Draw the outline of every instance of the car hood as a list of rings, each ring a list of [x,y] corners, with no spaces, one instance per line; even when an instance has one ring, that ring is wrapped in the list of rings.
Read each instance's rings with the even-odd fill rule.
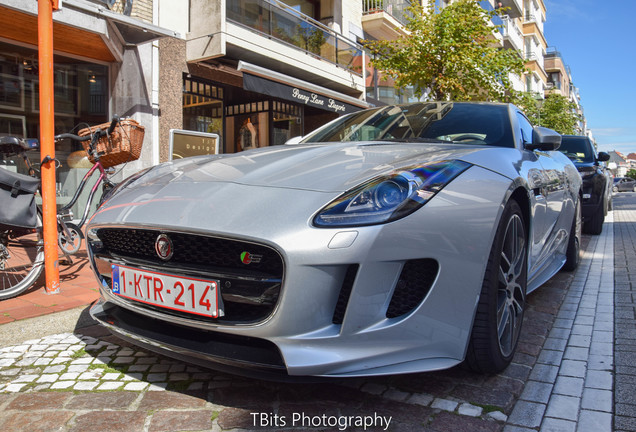
[[[473,163],[478,161],[492,159],[480,153],[515,149],[488,148],[449,144],[391,143],[338,143],[315,145],[296,145],[272,147],[225,155],[190,158],[158,165],[127,187],[131,189],[152,185],[157,186],[173,183],[233,183],[242,185],[307,190],[319,192],[343,192],[371,178],[389,173],[393,170],[431,161],[458,159]]]

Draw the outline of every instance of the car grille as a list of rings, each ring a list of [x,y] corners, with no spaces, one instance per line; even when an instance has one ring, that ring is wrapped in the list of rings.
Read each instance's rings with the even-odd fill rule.
[[[417,260],[411,260],[406,262],[401,273],[393,295],[386,313],[386,318],[395,318],[407,314],[416,308],[424,299],[430,290],[438,273],[439,266],[436,260],[430,259],[421,259]]]
[[[228,323],[251,323],[266,319],[273,311],[279,298],[284,266],[281,256],[273,249],[267,246],[237,240],[174,232],[145,229],[119,228],[100,228],[95,233],[101,243],[92,242],[91,247],[96,258],[102,258],[132,266],[141,266],[153,270],[189,276],[202,276],[219,280],[225,316],[217,318],[198,317],[183,312],[168,310],[155,306],[134,302],[136,306],[155,310],[165,314],[170,314],[200,320]],[[173,256],[168,260],[161,260],[155,251],[155,241],[160,234],[167,234],[173,242]],[[243,258],[247,252],[251,260]],[[102,275],[110,285],[110,279]]]

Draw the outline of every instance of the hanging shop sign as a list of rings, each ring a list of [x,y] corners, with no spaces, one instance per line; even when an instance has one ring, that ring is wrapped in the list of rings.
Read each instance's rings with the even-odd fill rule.
[[[245,73],[243,75],[243,89],[255,92],[313,107],[341,114],[345,114],[361,110],[362,108],[341,101],[336,99],[305,90],[300,88],[291,86]]]

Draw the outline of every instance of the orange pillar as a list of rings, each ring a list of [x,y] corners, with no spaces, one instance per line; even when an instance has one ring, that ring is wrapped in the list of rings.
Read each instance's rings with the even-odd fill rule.
[[[53,25],[52,18],[53,4],[52,0],[38,0],[38,41],[39,63],[39,95],[41,160],[48,155],[51,159],[55,158],[54,127],[54,89],[53,66]],[[60,284],[59,279],[59,261],[57,241],[57,221],[55,160],[41,165],[41,175],[42,185],[41,190],[43,205],[43,229],[45,262],[46,292],[50,294],[59,293]]]

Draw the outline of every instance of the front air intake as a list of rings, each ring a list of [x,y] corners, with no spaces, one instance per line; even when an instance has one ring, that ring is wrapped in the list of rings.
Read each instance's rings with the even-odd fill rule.
[[[439,268],[437,261],[430,259],[409,260],[404,265],[386,313],[386,318],[395,318],[411,312],[422,302],[430,290],[434,281],[437,276]]]

